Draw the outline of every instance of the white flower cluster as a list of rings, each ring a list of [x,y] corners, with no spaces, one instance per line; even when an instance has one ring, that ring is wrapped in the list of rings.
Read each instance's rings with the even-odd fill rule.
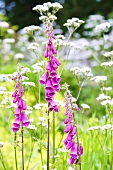
[[[15,54],[14,58],[17,59],[23,59],[24,57],[25,56],[21,53],[16,53],[18,54]]]
[[[32,72],[36,73],[39,73],[43,71],[42,65],[43,67],[44,65],[46,62],[47,61],[42,61],[40,62],[33,65],[32,64],[32,68],[35,70]]]
[[[28,47],[27,49],[32,50],[37,50],[39,46],[39,44],[35,43],[31,43]]]
[[[33,130],[37,130],[36,126],[31,124],[26,128]]]
[[[113,104],[113,99],[109,100],[110,99],[106,100],[103,100],[101,103],[103,106],[108,105],[112,106]]]
[[[15,39],[13,38],[5,38],[3,41],[3,43],[14,43],[15,41]]]
[[[113,57],[113,51],[111,51],[104,54],[105,57],[111,57],[109,58]]]
[[[76,67],[74,67],[69,70],[72,71],[74,75],[78,76],[82,75],[88,77],[92,77],[93,75],[91,72],[91,68],[86,67],[82,68]]]
[[[45,3],[42,5],[37,5],[32,9],[38,12],[42,15],[47,14],[48,16],[53,15],[60,9],[63,8],[62,5],[57,2],[54,3],[48,2],[46,3]]]
[[[41,107],[47,108],[48,107],[47,103],[40,103],[42,104],[37,104],[33,106],[36,110],[41,110],[43,108]]]
[[[111,91],[112,89],[112,87],[102,87],[101,90],[104,91]]]
[[[31,71],[30,70],[28,67],[23,67],[22,69],[21,67],[21,73],[23,74],[25,74]]]
[[[109,130],[107,129],[113,130],[113,125],[109,124],[107,124],[103,126],[94,126],[87,129],[88,131],[99,130]]]
[[[31,26],[25,27],[24,30],[29,34],[30,34],[36,31],[40,31],[42,28],[38,26],[32,25]]]
[[[97,27],[93,30],[97,33],[99,33],[108,31],[109,27],[110,29],[110,24],[107,22],[103,23],[102,23],[96,26]]]
[[[86,104],[81,104],[82,108],[85,109],[90,108],[90,106]]]
[[[33,82],[23,82],[22,84],[28,87],[30,87],[28,86],[32,87],[30,86],[35,87],[35,83]]]
[[[101,83],[107,80],[107,76],[96,76],[90,79],[90,80],[95,82],[96,83]]]
[[[76,30],[78,27],[81,27],[79,26],[85,22],[83,20],[79,20],[79,18],[71,18],[73,19],[68,19],[66,23],[63,25],[66,26],[68,28],[72,27],[73,28]]]
[[[100,100],[111,99],[111,97],[106,95],[103,93],[102,94],[98,94],[100,95],[96,98],[96,100]]]
[[[0,21],[0,28],[8,28],[9,26],[9,24],[8,23],[4,21]]]
[[[110,62],[105,62],[101,63],[101,66],[106,66],[104,67],[109,66],[111,67],[113,65],[113,61],[108,61]]]
[[[47,20],[49,20],[53,22],[53,21],[58,19],[57,18],[55,15],[53,15],[47,16],[49,17],[42,15],[44,16],[39,17],[39,21],[40,20],[45,23],[46,23]]]

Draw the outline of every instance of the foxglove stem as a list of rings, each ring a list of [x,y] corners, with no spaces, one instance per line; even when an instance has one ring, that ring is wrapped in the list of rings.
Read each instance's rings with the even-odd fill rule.
[[[4,170],[6,170],[6,168],[4,164],[3,156],[0,148],[0,157],[2,164],[4,168]]]
[[[55,112],[53,110],[53,165],[55,162],[55,156],[54,158],[55,154]]]
[[[23,129],[23,124],[22,126],[21,132],[22,142],[22,170],[24,170],[24,142]]]
[[[17,156],[16,143],[14,148],[15,156],[15,162],[16,170],[18,170],[18,167]],[[15,144],[16,142],[16,134],[15,132],[14,139]]]
[[[50,125],[49,114],[49,110],[48,112],[48,131],[47,144],[47,170],[49,170],[49,162],[50,154],[49,156],[50,148],[49,150],[50,137]]]

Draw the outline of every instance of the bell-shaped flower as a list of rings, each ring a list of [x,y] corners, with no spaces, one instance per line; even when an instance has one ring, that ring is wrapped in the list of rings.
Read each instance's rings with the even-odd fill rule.
[[[50,71],[52,67],[50,60],[47,64],[46,69],[48,71]]]
[[[12,97],[16,97],[18,92],[16,89],[12,95]]]
[[[55,93],[53,89],[50,89],[46,90],[46,97],[53,97]]]
[[[46,84],[46,90],[52,90],[53,88],[52,83],[50,78],[48,78]]]
[[[39,81],[41,85],[47,84],[46,83],[46,82],[48,78],[48,72],[47,72],[43,74]]]
[[[78,147],[76,143],[77,142],[73,142],[70,154],[71,157],[78,157]]]
[[[50,106],[49,111],[52,110],[54,110],[56,113],[57,111],[58,113],[59,109],[56,103],[52,100],[51,102],[50,100]]]
[[[68,150],[72,147],[73,143],[73,141],[72,140],[68,141],[68,142],[66,146],[67,151]]]
[[[13,102],[14,103],[16,103],[18,100],[18,96],[15,96]]]
[[[19,127],[15,127],[13,124],[12,128],[11,128],[14,133],[15,133],[19,130],[20,126]]]
[[[72,130],[73,126],[72,128],[72,123],[69,123],[66,127],[64,131],[66,133],[67,133]]]
[[[70,130],[70,135],[74,136],[76,133],[76,127],[73,127],[71,131]]]
[[[20,116],[21,112],[21,108],[17,107],[15,113],[16,118],[17,117]]]
[[[21,117],[19,116],[20,117],[16,117],[13,123],[13,126],[18,127],[16,128],[20,127],[20,125]]]
[[[71,118],[68,117],[68,118],[64,120],[64,124],[67,124],[71,122]]]
[[[28,127],[30,124],[30,122],[27,116],[23,111],[21,116],[22,122],[22,126],[24,127]]]
[[[52,78],[57,76],[56,70],[55,70],[52,68],[51,67],[50,74],[50,75]]]

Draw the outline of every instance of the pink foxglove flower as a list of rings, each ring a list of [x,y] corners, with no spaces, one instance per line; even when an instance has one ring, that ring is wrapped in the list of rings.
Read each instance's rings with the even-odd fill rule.
[[[44,53],[45,58],[48,58],[48,62],[46,66],[46,71],[42,76],[39,81],[41,85],[45,85],[45,92],[46,90],[45,94],[46,102],[48,102],[49,106],[49,110],[47,111],[51,112],[53,109],[56,113],[57,111],[58,113],[59,109],[57,105],[53,100],[53,98],[55,94],[55,92],[59,92],[60,90],[60,85],[59,83],[61,79],[59,75],[57,74],[57,70],[58,68],[61,64],[59,60],[55,57],[55,54],[57,54],[57,52],[53,44],[53,39],[55,39],[55,36],[54,36],[52,23],[50,23],[47,25],[47,29],[46,33],[48,33],[48,42],[47,42],[45,54]]]
[[[76,111],[80,110],[75,108],[75,106],[73,109],[72,100],[71,101],[72,97],[72,96],[69,90],[67,88],[66,94],[65,92],[65,97],[64,101],[66,102],[65,106],[66,110],[64,115],[68,117],[64,120],[64,123],[66,126],[64,130],[64,133],[68,134],[67,135],[66,139],[64,140],[64,144],[67,150],[71,150],[70,155],[69,164],[72,165],[75,163],[76,160],[76,163],[79,158],[83,153],[83,148],[80,144],[78,140],[78,138],[76,142],[75,143],[75,138],[76,138],[78,134],[77,133],[77,126],[75,121],[76,121],[74,116],[74,108]],[[77,108],[79,107],[76,104]]]
[[[22,76],[20,71],[17,72],[16,80],[17,78],[17,82],[16,84],[14,94],[13,92],[12,97],[14,97],[14,98],[13,102],[16,103],[17,103],[17,107],[15,113],[15,119],[13,123],[12,129],[15,134],[18,130],[19,130],[20,126],[27,127],[30,125],[30,122],[26,114],[25,115],[25,111],[27,108],[26,104],[25,102],[22,98],[24,91],[24,89],[22,85],[21,84]]]

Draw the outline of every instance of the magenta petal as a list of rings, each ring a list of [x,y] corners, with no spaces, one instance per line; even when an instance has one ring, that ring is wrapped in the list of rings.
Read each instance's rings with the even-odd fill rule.
[[[15,93],[12,94],[12,97],[16,97],[18,91],[17,90],[13,92]]]
[[[21,127],[20,126],[21,117],[19,116],[20,117],[16,117],[13,123],[13,126],[17,128]]]
[[[46,90],[52,90],[53,89],[51,79],[49,78],[46,83]]]
[[[77,158],[78,154],[78,147],[76,143],[74,142],[73,142],[71,151],[70,155],[71,157],[76,156]]]
[[[52,100],[50,103],[50,107],[53,108],[54,111],[57,112],[59,111],[59,109],[56,103]]]
[[[24,127],[28,127],[30,124],[30,122],[27,116],[23,111],[22,113],[22,124]]]
[[[71,122],[71,118],[68,117],[65,121],[64,119],[64,124],[67,124]]]
[[[20,98],[18,102],[18,107],[22,108],[23,104],[23,100]]]
[[[72,128],[72,123],[71,123],[67,125],[64,131],[66,133],[67,133],[72,130],[73,126]]]
[[[22,102],[22,109],[25,110],[27,109],[26,103],[23,101]]]
[[[15,116],[18,116],[16,117],[20,116],[21,110],[19,107],[17,107],[15,112]]]
[[[15,134],[19,129],[21,127],[16,128],[18,127],[13,126],[11,129],[12,129]]]
[[[18,96],[14,97],[13,103],[16,103],[18,100]]]
[[[56,77],[57,75],[56,71],[52,68],[51,67],[50,74],[51,77]]]
[[[52,67],[51,64],[50,60],[47,64],[46,69],[47,70],[49,70],[50,71]]]
[[[61,80],[60,75],[58,75],[55,77],[57,82],[59,83]]]
[[[70,157],[69,164],[72,165],[74,164],[76,158]]]
[[[49,90],[46,90],[46,97],[53,97],[55,93],[53,89]]]
[[[43,74],[39,81],[41,85],[47,84],[46,83],[48,76],[48,72],[47,72]]]
[[[66,148],[68,151],[72,146],[73,142],[72,141],[68,141],[68,145],[67,143]]]
[[[74,136],[76,133],[76,127],[73,127],[72,132],[71,130],[70,135]]]
[[[24,91],[24,89],[21,85],[20,89],[20,93],[23,93]]]
[[[83,148],[84,147],[80,146],[79,153],[79,155],[82,155],[83,153]]]

